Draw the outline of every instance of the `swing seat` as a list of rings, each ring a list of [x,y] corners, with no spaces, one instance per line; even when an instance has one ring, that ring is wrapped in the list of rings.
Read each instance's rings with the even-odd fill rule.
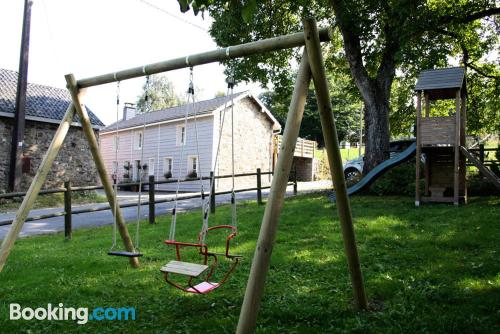
[[[198,284],[193,287],[186,289],[186,292],[201,294],[205,294],[217,288],[220,284],[219,283],[207,282],[205,281]]]
[[[170,261],[169,263],[161,267],[160,271],[164,273],[169,273],[183,275],[196,278],[202,274],[209,268],[208,265],[203,265],[194,263],[178,261]]]
[[[132,258],[138,257],[142,257],[144,255],[141,253],[136,252],[120,251],[109,251],[107,254],[111,256],[127,257]]]
[[[177,288],[189,293],[200,294],[206,294],[215,289],[219,287],[222,283],[217,283],[205,281],[199,283],[195,285],[191,285],[191,280],[200,276],[209,269],[209,265],[204,265],[187,262],[177,261],[171,261],[159,270],[164,273],[166,281],[170,284]],[[190,278],[189,281],[188,286],[181,286],[168,279],[168,274],[175,274],[187,276]]]

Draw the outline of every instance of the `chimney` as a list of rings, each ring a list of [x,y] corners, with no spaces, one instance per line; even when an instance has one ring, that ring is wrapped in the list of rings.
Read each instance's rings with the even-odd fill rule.
[[[135,117],[136,113],[136,108],[135,104],[126,102],[124,105],[123,112],[123,120],[127,120],[132,118]]]

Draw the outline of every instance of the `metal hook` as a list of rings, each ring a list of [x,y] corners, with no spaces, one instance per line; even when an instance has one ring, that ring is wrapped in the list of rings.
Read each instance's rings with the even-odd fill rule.
[[[190,70],[189,85],[188,90],[188,94],[190,94],[194,95],[194,85],[193,80],[193,68],[191,65]]]

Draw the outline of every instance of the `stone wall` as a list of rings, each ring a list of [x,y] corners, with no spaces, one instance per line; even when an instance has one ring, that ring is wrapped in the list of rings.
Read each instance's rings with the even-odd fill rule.
[[[62,186],[65,180],[70,180],[74,186],[93,185],[98,184],[98,175],[84,134],[80,127],[76,127],[72,126],[68,133],[43,187],[44,189]],[[26,121],[24,147],[23,152],[25,156],[29,157],[30,168],[28,172],[22,174],[21,187],[21,191],[26,191],[36,173],[59,125],[55,124]],[[0,193],[8,192],[8,185],[11,133],[13,125],[13,119],[7,118],[0,118]]]
[[[296,157],[293,158],[292,174],[295,169],[297,173],[297,181],[313,181],[314,179],[314,159],[308,158]],[[291,178],[293,178],[293,173],[292,175],[291,173]]]
[[[272,171],[272,122],[269,118],[251,98],[245,98],[235,104],[234,113],[235,173],[255,173],[257,168],[261,168],[262,173]],[[217,171],[217,175],[227,175],[231,174],[231,113],[229,107],[226,112],[219,155],[219,167]],[[235,188],[240,189],[252,187],[256,187],[256,176],[250,176],[248,177],[239,177],[235,179]],[[223,191],[231,188],[231,178],[219,179],[216,183],[217,191]],[[266,175],[261,177],[263,186],[269,185],[271,180],[270,176]],[[219,121],[216,121],[215,137],[218,138],[219,131],[218,126]],[[219,120],[218,115],[214,119]]]

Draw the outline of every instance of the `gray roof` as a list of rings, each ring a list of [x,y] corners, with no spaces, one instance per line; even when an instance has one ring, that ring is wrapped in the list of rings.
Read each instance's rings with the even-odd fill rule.
[[[231,95],[213,98],[213,99],[196,102],[193,104],[186,104],[165,109],[154,111],[144,114],[139,114],[134,117],[127,120],[121,120],[110,125],[101,130],[104,131],[110,131],[115,130],[118,124],[118,129],[132,128],[130,127],[142,126],[144,122],[147,124],[151,124],[159,122],[184,118],[187,110],[188,110],[188,117],[192,117],[195,113],[200,116],[205,114],[209,114],[218,108],[223,106],[239,96],[243,94],[247,94],[249,92],[240,92]]]
[[[30,119],[40,121],[45,121],[53,123],[62,120],[67,109],[71,101],[71,96],[67,90],[38,84],[28,83],[27,90],[27,96],[25,114],[26,112],[26,119]],[[7,113],[2,116],[14,117],[15,109],[17,85],[18,76],[18,72],[0,68],[0,113]],[[91,111],[87,108],[92,125],[99,127],[105,126],[100,119]],[[75,115],[74,122],[79,123],[78,116]]]
[[[464,68],[460,67],[455,67],[451,68],[437,69],[426,70],[421,72],[418,78],[415,88],[416,91],[428,90],[443,89],[452,89],[461,88],[464,82],[464,77],[465,73]]]

